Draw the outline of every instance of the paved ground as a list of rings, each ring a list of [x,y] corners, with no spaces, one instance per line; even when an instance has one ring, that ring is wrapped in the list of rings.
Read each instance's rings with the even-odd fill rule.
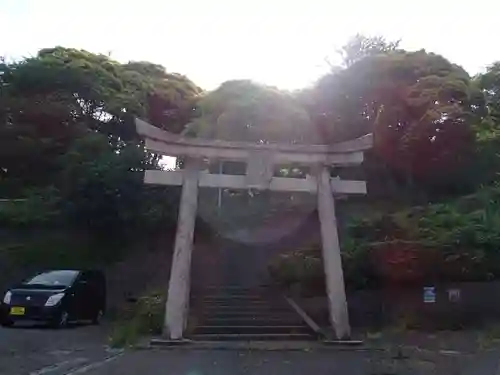
[[[94,326],[77,326],[62,330],[56,330],[43,327],[16,327],[7,329],[0,328],[0,375],[54,375],[65,374],[72,369],[81,367],[94,362],[101,360],[114,353],[109,351],[106,346],[106,328]]]
[[[240,375],[404,375],[498,375],[498,353],[486,356],[478,362],[471,359],[457,357],[398,359],[379,353],[328,351],[297,352],[293,351],[256,351],[217,351],[160,350],[156,351],[130,351],[96,364],[96,367],[84,373],[91,375]]]
[[[444,341],[439,338],[431,338],[430,342],[419,342],[413,337],[414,346],[382,345],[383,350],[346,351],[305,348],[299,351],[225,350],[190,350],[185,348],[173,350],[162,349],[117,351],[107,348],[107,327],[81,326],[63,330],[53,330],[45,328],[26,328],[0,329],[0,375],[239,375],[387,375],[500,375],[500,349],[474,350],[464,344],[457,345],[457,340],[453,337]],[[456,346],[449,346],[452,341]]]

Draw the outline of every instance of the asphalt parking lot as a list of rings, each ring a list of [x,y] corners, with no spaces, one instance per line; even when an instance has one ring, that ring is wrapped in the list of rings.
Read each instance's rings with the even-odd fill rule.
[[[134,349],[122,350],[112,349],[107,346],[108,330],[106,326],[84,326],[55,330],[40,326],[28,327],[0,328],[0,375],[224,375],[248,374],[253,375],[383,375],[496,375],[500,374],[500,350],[494,349],[473,353],[464,353],[456,351],[409,349],[404,351],[404,356],[395,355],[391,350],[364,350],[306,349],[291,351],[244,350],[156,349]]]

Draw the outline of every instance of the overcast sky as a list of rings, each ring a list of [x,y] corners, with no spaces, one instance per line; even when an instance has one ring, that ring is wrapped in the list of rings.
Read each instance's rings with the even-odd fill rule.
[[[183,73],[205,89],[212,89],[225,80],[246,78],[288,89],[304,87],[315,81],[326,69],[325,57],[334,58],[336,49],[357,32],[372,35],[382,35],[390,39],[402,39],[402,47],[410,50],[423,48],[441,54],[474,74],[500,58],[500,44],[496,40],[500,10],[500,0],[423,0],[407,2],[392,0],[244,0],[142,0],[138,1],[90,0],[0,0],[0,54],[12,58],[34,55],[39,49],[58,45],[84,49],[94,52],[109,53],[117,60],[146,60],[164,65],[168,71]]]

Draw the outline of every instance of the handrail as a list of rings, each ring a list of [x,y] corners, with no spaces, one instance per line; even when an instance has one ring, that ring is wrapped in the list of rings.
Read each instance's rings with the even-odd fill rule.
[[[290,297],[285,295],[284,297],[285,299],[288,303],[299,315],[304,321],[316,334],[322,338],[328,338],[328,336],[325,332],[297,303]]]

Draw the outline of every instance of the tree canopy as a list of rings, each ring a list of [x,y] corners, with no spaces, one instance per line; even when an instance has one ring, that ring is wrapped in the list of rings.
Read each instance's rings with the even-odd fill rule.
[[[363,203],[363,220],[346,223],[342,237],[346,275],[357,281],[370,279],[365,249],[371,242],[408,241],[434,247],[447,264],[459,267],[463,276],[473,279],[500,277],[500,272],[495,265],[500,242],[498,177],[500,172],[500,62],[495,62],[482,74],[472,77],[461,67],[439,55],[424,51],[405,51],[395,40],[357,35],[339,50],[340,63],[307,89],[291,92],[247,80],[229,80],[213,91],[204,91],[184,75],[167,71],[163,66],[145,61],[118,62],[108,56],[71,48],[55,47],[40,50],[36,55],[13,62],[0,61],[0,198],[25,198],[0,204],[0,226],[8,228],[50,226],[80,230],[93,234],[122,237],[129,233],[149,233],[176,221],[179,189],[148,186],[143,183],[143,170],[161,168],[160,156],[146,151],[142,140],[136,133],[132,117],[138,116],[163,129],[188,136],[266,143],[271,142],[329,144],[374,133],[375,145],[361,166],[347,170],[337,168],[331,172],[343,177],[368,181],[368,195],[354,204]],[[299,195],[291,196],[242,191],[238,194],[212,191],[213,195],[200,195],[199,213],[205,219],[213,220],[212,230],[235,232],[242,226],[273,222],[280,210],[289,215],[291,206],[310,214]],[[301,177],[308,171],[300,166],[279,166],[282,175]],[[245,173],[241,163],[211,165],[227,173]],[[322,272],[318,246],[312,271],[315,280]],[[216,212],[209,209],[232,200],[240,203]],[[369,216],[382,202],[384,214],[379,217]],[[344,202],[339,202],[339,217],[343,219]],[[398,212],[387,216],[394,202]],[[315,201],[313,196],[308,207],[314,209]]]
[[[168,74],[163,67],[145,62],[136,62],[121,64],[105,56],[68,48],[57,47],[42,50],[34,57],[17,62],[0,66],[1,103],[0,108],[0,166],[5,180],[18,181],[18,186],[44,185],[55,179],[54,174],[60,170],[59,157],[69,150],[74,140],[96,131],[107,136],[112,148],[119,149],[130,143],[135,146],[139,141],[132,122],[133,116],[150,117],[160,126],[177,130],[185,124],[184,111],[190,101],[200,93],[200,89],[185,77],[177,74]]]
[[[483,92],[485,96],[486,103],[489,109],[489,114],[497,123],[500,119],[500,60],[488,67],[487,71],[483,74],[478,75],[476,78],[477,83],[479,87]]]
[[[259,84],[246,80],[238,80],[224,82],[218,89],[205,95],[198,103],[197,107],[198,117],[189,125],[190,131],[204,137],[257,142],[285,142],[296,143],[313,142],[310,131],[311,126],[309,115],[293,95],[287,92],[281,91],[276,88]]]
[[[159,168],[159,156],[145,151],[142,140],[136,134],[132,119],[137,116],[172,132],[205,137],[256,142],[332,143],[355,138],[371,132],[375,134],[375,147],[360,170],[372,191],[376,181],[384,182],[390,178],[436,191],[435,184],[446,183],[446,192],[457,186],[478,186],[496,181],[500,166],[497,155],[500,114],[500,63],[495,63],[484,73],[472,79],[464,69],[441,56],[421,50],[411,52],[400,49],[399,42],[356,34],[340,51],[341,62],[309,89],[298,92],[290,92],[246,80],[229,80],[215,90],[206,92],[182,74],[168,72],[163,66],[143,61],[121,63],[107,56],[70,48],[58,47],[40,50],[35,56],[0,65],[0,194],[5,197],[33,196],[33,189],[58,195],[51,202],[67,202],[66,213],[79,222],[108,223],[112,216],[120,223],[143,220],[136,197],[150,200],[152,207],[159,196],[137,178],[139,172],[147,168]],[[402,193],[397,184],[394,194]]]
[[[154,188],[144,186],[140,172],[146,169],[158,168],[159,156],[146,152],[142,140],[137,136],[133,121],[134,116],[148,118],[157,125],[173,131],[181,131],[192,112],[193,102],[202,90],[184,76],[166,72],[164,67],[147,62],[119,63],[106,56],[69,48],[42,49],[36,56],[15,62],[0,64],[0,192],[3,197],[16,197],[55,195],[58,199],[42,198],[59,205],[58,209],[72,222],[101,230],[122,225],[138,225],[148,221],[145,212],[152,213],[150,204],[157,205],[155,213],[160,213],[169,200],[164,196],[160,198]],[[158,197],[159,201],[150,201],[150,197]],[[38,190],[33,196],[33,188]]]
[[[473,83],[467,73],[460,67],[451,63],[441,56],[423,51],[411,52],[390,50],[384,53],[366,56],[345,69],[324,76],[317,84],[311,94],[314,98],[309,100],[309,107],[314,116],[313,120],[328,141],[351,139],[373,131],[375,138],[375,152],[394,169],[418,179],[425,179],[444,168],[461,168],[473,149],[475,140],[472,125],[485,114],[483,94]]]
[[[399,46],[399,41],[389,41],[380,36],[370,37],[360,34],[356,34],[354,37],[350,38],[344,46],[338,51],[342,59],[342,63],[343,67],[348,67],[357,62],[367,57],[377,55],[389,53],[397,50]]]

